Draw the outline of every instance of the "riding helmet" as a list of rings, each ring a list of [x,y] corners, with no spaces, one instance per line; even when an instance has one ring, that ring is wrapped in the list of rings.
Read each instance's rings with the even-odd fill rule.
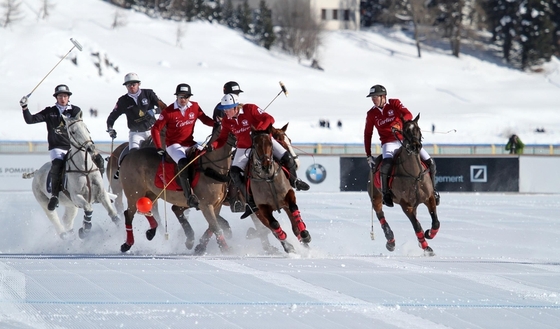
[[[123,85],[127,85],[129,83],[139,83],[141,82],[137,74],[135,73],[129,73],[125,75],[124,81]]]
[[[243,92],[240,87],[238,83],[234,81],[230,81],[226,83],[225,83],[223,87],[223,90],[224,94],[230,94],[230,93],[234,94],[239,95],[239,93]]]
[[[381,85],[375,85],[370,88],[370,92],[366,97],[368,98],[373,96],[382,95],[387,95],[387,92],[385,87]]]
[[[239,104],[238,99],[238,95],[231,93],[223,96],[221,100],[220,105],[218,105],[218,109],[223,110],[227,110],[235,107]]]
[[[64,93],[68,95],[69,96],[73,95],[72,94],[69,89],[67,85],[61,84],[62,85],[58,85],[55,87],[55,91],[53,95],[55,97],[59,94]]]
[[[178,95],[180,94],[188,96],[192,96],[191,89],[190,85],[189,85],[185,83],[180,83],[182,84],[177,85],[175,94],[173,95]]]

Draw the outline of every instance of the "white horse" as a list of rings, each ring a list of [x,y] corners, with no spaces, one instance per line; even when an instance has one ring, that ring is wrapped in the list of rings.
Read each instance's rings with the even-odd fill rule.
[[[24,179],[33,177],[32,188],[34,196],[43,209],[55,228],[60,237],[64,238],[73,232],[74,220],[79,208],[84,209],[84,217],[83,224],[79,231],[80,238],[85,238],[91,229],[91,221],[93,212],[92,203],[101,203],[107,211],[113,222],[117,223],[120,219],[109,197],[109,193],[104,189],[103,178],[91,155],[95,148],[89,132],[85,124],[81,118],[65,118],[66,125],[71,146],[66,156],[66,185],[59,195],[59,204],[65,207],[62,224],[55,209],[51,212],[47,207],[51,194],[47,189],[47,182],[52,162],[48,162],[35,172],[23,175]]]

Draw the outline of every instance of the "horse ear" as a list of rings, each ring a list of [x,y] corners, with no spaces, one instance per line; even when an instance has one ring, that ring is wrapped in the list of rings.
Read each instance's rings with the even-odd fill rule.
[[[270,134],[271,133],[273,132],[273,126],[272,124],[268,124],[270,125],[266,128],[266,132]]]
[[[418,114],[414,120],[412,121],[415,121],[417,123],[420,117],[420,113],[418,113]]]
[[[281,129],[282,131],[286,132],[287,128],[288,128],[289,122],[285,124]]]

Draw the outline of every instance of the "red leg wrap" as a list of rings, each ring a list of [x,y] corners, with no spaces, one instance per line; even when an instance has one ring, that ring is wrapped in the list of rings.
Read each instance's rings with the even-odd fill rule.
[[[132,246],[134,243],[134,239],[132,225],[125,225],[126,229],[126,244],[130,246]]]
[[[297,227],[300,232],[306,229],[306,226],[304,222],[302,221],[300,212],[301,211],[297,210],[292,213],[292,214],[296,223]]]
[[[428,247],[428,243],[426,241],[424,237],[424,233],[423,232],[419,232],[417,233],[416,233],[419,243],[422,249],[424,249]]]
[[[287,237],[286,233],[283,231],[281,227],[280,227],[277,229],[273,230],[274,234],[276,235],[279,240],[285,240]]]
[[[149,223],[151,229],[156,228],[158,226],[157,222],[153,216],[146,216],[147,219]]]
[[[434,238],[438,232],[440,230],[438,229],[430,229],[429,234],[431,238]]]
[[[379,221],[381,225],[383,225],[387,223],[385,219],[386,218],[381,218]]]

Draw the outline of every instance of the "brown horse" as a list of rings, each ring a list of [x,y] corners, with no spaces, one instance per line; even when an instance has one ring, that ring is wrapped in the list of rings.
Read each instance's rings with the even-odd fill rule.
[[[273,211],[283,209],[289,218],[292,225],[292,230],[294,234],[303,245],[307,247],[311,237],[303,221],[298,207],[296,201],[295,193],[281,167],[273,158],[272,139],[271,141],[272,126],[268,126],[267,130],[262,131],[252,130],[252,140],[253,144],[250,159],[249,180],[255,203],[259,209],[256,215],[264,225],[270,229],[280,241],[285,251],[289,253],[295,251],[293,245],[286,241],[287,236],[281,227],[279,222],[273,217]]]
[[[207,221],[209,226],[195,249],[195,254],[203,254],[211,237],[215,234],[220,249],[225,252],[229,249],[225,239],[231,232],[226,220],[220,221],[219,211],[225,198],[228,178],[227,173],[231,160],[231,150],[233,142],[228,141],[227,145],[213,152],[202,154],[197,160],[196,167],[200,174],[198,182],[193,189],[200,201],[199,207]],[[120,180],[127,200],[127,209],[124,213],[127,236],[126,242],[120,247],[122,252],[128,251],[134,243],[134,237],[132,231],[132,223],[134,215],[137,211],[136,201],[142,197],[147,197],[153,201],[163,196],[163,190],[155,185],[154,179],[159,165],[162,161],[155,148],[140,148],[126,156],[122,161],[119,180]],[[183,211],[189,207],[182,191],[176,191],[166,190],[166,201],[174,205],[172,208],[185,230],[185,224],[180,217]],[[145,214],[151,228],[146,232],[146,236],[149,241],[154,237],[158,224],[151,214]],[[219,129],[214,129],[212,140],[219,136]],[[195,168],[195,162],[188,167]]]
[[[434,188],[428,171],[423,165],[419,153],[422,147],[422,137],[421,130],[418,125],[419,115],[414,120],[404,121],[402,131],[396,130],[403,135],[402,146],[395,154],[391,188],[394,203],[399,204],[411,223],[414,230],[420,246],[424,251],[425,255],[433,256],[434,252],[425,239],[433,239],[438,232],[440,225],[437,214]],[[370,171],[369,177],[368,192],[374,210],[387,240],[386,247],[389,251],[394,251],[395,247],[394,234],[386,220],[382,207],[382,194],[379,188],[374,187],[375,171]],[[416,216],[419,204],[426,204],[432,220],[431,228],[424,233],[421,225]]]

